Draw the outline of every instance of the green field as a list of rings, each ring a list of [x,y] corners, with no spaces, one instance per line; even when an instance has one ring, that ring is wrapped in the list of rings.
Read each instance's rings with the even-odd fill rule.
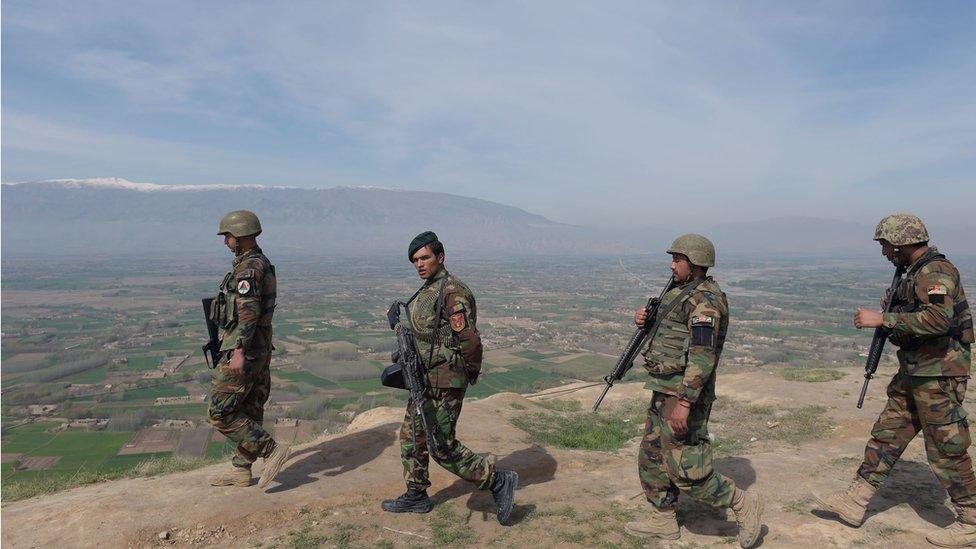
[[[550,357],[559,355],[559,353],[542,353],[532,350],[521,350],[523,351],[512,352],[513,355],[533,361],[542,361]]]
[[[382,386],[378,374],[374,378],[358,380],[344,381],[340,383],[341,386],[353,391],[361,393],[384,390],[389,391],[393,391],[393,389]]]
[[[302,382],[320,388],[338,388],[339,386],[333,382],[319,377],[305,371],[275,371],[273,375],[285,379],[295,382]]]
[[[151,356],[126,356],[126,369],[136,371],[134,370],[143,371],[156,369],[162,361],[161,357]]]
[[[616,360],[609,357],[597,355],[590,355],[572,359],[556,366],[556,370],[565,375],[583,379],[598,379],[608,374],[613,367]]]
[[[58,424],[50,422],[29,424],[5,431],[2,439],[4,453],[20,453],[26,456],[61,456],[60,460],[50,469],[42,471],[15,471],[10,463],[3,464],[3,478],[5,482],[31,478],[58,473],[72,473],[82,468],[91,469],[104,469],[118,466],[118,462],[113,459],[118,451],[132,436],[132,432],[80,431],[70,431],[51,433],[44,431]]]
[[[233,454],[235,449],[235,445],[226,439],[223,439],[218,441],[210,440],[207,446],[204,458],[211,459],[221,458]]]
[[[384,366],[378,361],[367,360],[345,361],[331,361],[320,356],[303,356],[298,360],[303,369],[319,377],[339,383],[349,380],[357,380],[378,378]]]
[[[126,390],[123,399],[125,401],[150,400],[161,397],[185,396],[190,394],[184,387],[175,385],[162,385],[158,386],[138,389]]]
[[[481,398],[493,394],[501,392],[523,392],[532,390],[540,386],[550,386],[558,383],[561,377],[544,372],[532,367],[526,367],[499,373],[487,372],[481,376],[476,385],[468,388],[467,395]]]
[[[198,344],[182,337],[161,337],[159,338],[153,338],[149,346],[152,350],[185,350],[188,352],[199,348]]]
[[[93,384],[101,382],[107,377],[108,373],[107,367],[103,367],[96,368],[79,373],[79,374],[65,378],[62,381],[79,384]]]

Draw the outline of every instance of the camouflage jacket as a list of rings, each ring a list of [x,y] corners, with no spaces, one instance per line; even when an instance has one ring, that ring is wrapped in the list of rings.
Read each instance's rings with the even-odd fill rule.
[[[474,296],[465,284],[442,268],[432,279],[428,280],[410,303],[410,322],[418,352],[427,369],[431,386],[437,388],[466,388],[470,382],[476,379],[481,367],[483,351],[480,335],[477,329],[477,310]],[[443,300],[440,322],[436,316],[437,304],[439,295]],[[440,330],[435,334],[435,325],[440,325]],[[433,358],[428,362],[433,348]]]
[[[645,384],[648,389],[677,396],[693,402],[701,399],[714,400],[714,373],[725,342],[729,319],[729,310],[727,298],[712,277],[708,277],[691,292],[661,320],[660,326],[644,353],[645,367],[652,378]],[[671,288],[661,300],[661,313],[667,312],[673,300],[679,297],[686,285]]]
[[[221,351],[232,350],[239,347],[244,349],[246,357],[253,359],[265,354],[272,349],[272,321],[276,300],[276,281],[275,268],[265,256],[260,248],[256,247],[235,257],[232,271],[226,274],[220,285],[218,300],[224,303],[216,321],[221,328]]]
[[[901,370],[911,376],[969,376],[971,362],[970,346],[973,341],[972,315],[961,282],[958,270],[933,246],[908,268],[906,276],[895,290],[892,305],[892,311],[883,315],[883,326],[891,331],[889,338],[899,349],[897,354]]]

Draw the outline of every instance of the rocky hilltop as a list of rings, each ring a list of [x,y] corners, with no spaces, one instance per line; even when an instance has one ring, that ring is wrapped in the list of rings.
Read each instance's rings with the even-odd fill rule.
[[[402,418],[402,409],[378,408],[359,415],[345,433],[327,436],[298,448],[275,483],[263,493],[254,488],[211,488],[205,481],[219,466],[151,478],[113,481],[3,505],[3,546],[8,548],[97,546],[101,547],[228,546],[256,547],[577,546],[641,546],[621,532],[624,523],[639,517],[646,506],[636,475],[635,457],[641,426],[635,420],[632,439],[616,452],[602,452],[546,446],[512,424],[512,418],[529,414],[555,414],[573,400],[589,407],[600,388],[580,383],[525,396],[505,392],[482,400],[467,400],[458,435],[475,451],[490,452],[500,466],[517,470],[521,478],[514,525],[505,528],[495,522],[490,494],[475,492],[466,483],[433,465],[431,495],[436,507],[430,515],[390,515],[379,510],[379,500],[402,492],[396,431]],[[792,383],[762,370],[723,374],[719,386],[721,399],[710,428],[718,439],[742,446],[719,454],[714,466],[742,486],[763,491],[766,497],[764,547],[814,548],[857,545],[897,547],[924,546],[924,532],[953,521],[944,494],[925,464],[924,451],[918,439],[910,446],[887,486],[873,499],[865,526],[856,530],[813,515],[810,491],[843,489],[856,468],[868,429],[883,399],[884,383],[873,383],[865,409],[855,410],[852,396],[860,382],[859,372],[851,368],[844,378],[823,383]],[[724,511],[708,509],[682,496],[678,513],[683,526],[682,538],[671,547],[734,547],[735,523]],[[600,414],[613,414],[647,397],[640,383],[616,385]],[[802,409],[819,411],[803,429],[830,424],[817,438],[804,438],[801,433],[777,433]]]

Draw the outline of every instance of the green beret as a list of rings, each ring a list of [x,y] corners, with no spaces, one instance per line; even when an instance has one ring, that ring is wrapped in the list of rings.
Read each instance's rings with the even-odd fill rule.
[[[412,261],[413,256],[418,250],[439,240],[437,236],[433,231],[426,231],[416,236],[410,243],[408,251],[408,260]]]

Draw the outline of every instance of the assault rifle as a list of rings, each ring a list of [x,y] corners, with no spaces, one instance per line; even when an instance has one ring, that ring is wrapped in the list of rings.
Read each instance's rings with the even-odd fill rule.
[[[209,367],[213,368],[217,366],[220,360],[220,351],[221,343],[219,339],[219,331],[217,326],[211,317],[211,310],[215,298],[204,298],[202,301],[206,326],[208,333],[209,340],[202,348]]]
[[[431,386],[419,354],[409,322],[401,320],[401,311],[409,318],[409,306],[401,301],[396,301],[391,306],[387,313],[390,326],[396,333],[398,349],[393,355],[394,364],[386,368],[382,375],[382,385],[407,389],[410,393],[410,401],[415,409],[415,417],[419,417],[428,441],[441,450],[441,445],[431,427],[437,423],[427,409],[427,404],[431,390]]]
[[[865,366],[864,382],[856,405],[858,409],[862,408],[868,387],[870,381],[877,370],[888,333],[888,330],[882,326],[878,326],[875,330],[872,341],[870,345]],[[883,313],[887,313],[891,311],[894,299],[894,293],[901,280],[902,275],[906,268],[902,266],[897,266],[891,285],[886,293],[886,300]]]
[[[656,329],[656,321],[662,298],[671,287],[674,281],[673,275],[662,291],[659,297],[649,299],[645,307],[647,316],[643,326],[639,327],[629,341],[611,373],[603,378],[606,384],[602,393],[594,404],[593,411],[596,412],[608,392],[615,382],[621,380],[633,365],[633,361],[640,349],[652,334],[652,330]]]

